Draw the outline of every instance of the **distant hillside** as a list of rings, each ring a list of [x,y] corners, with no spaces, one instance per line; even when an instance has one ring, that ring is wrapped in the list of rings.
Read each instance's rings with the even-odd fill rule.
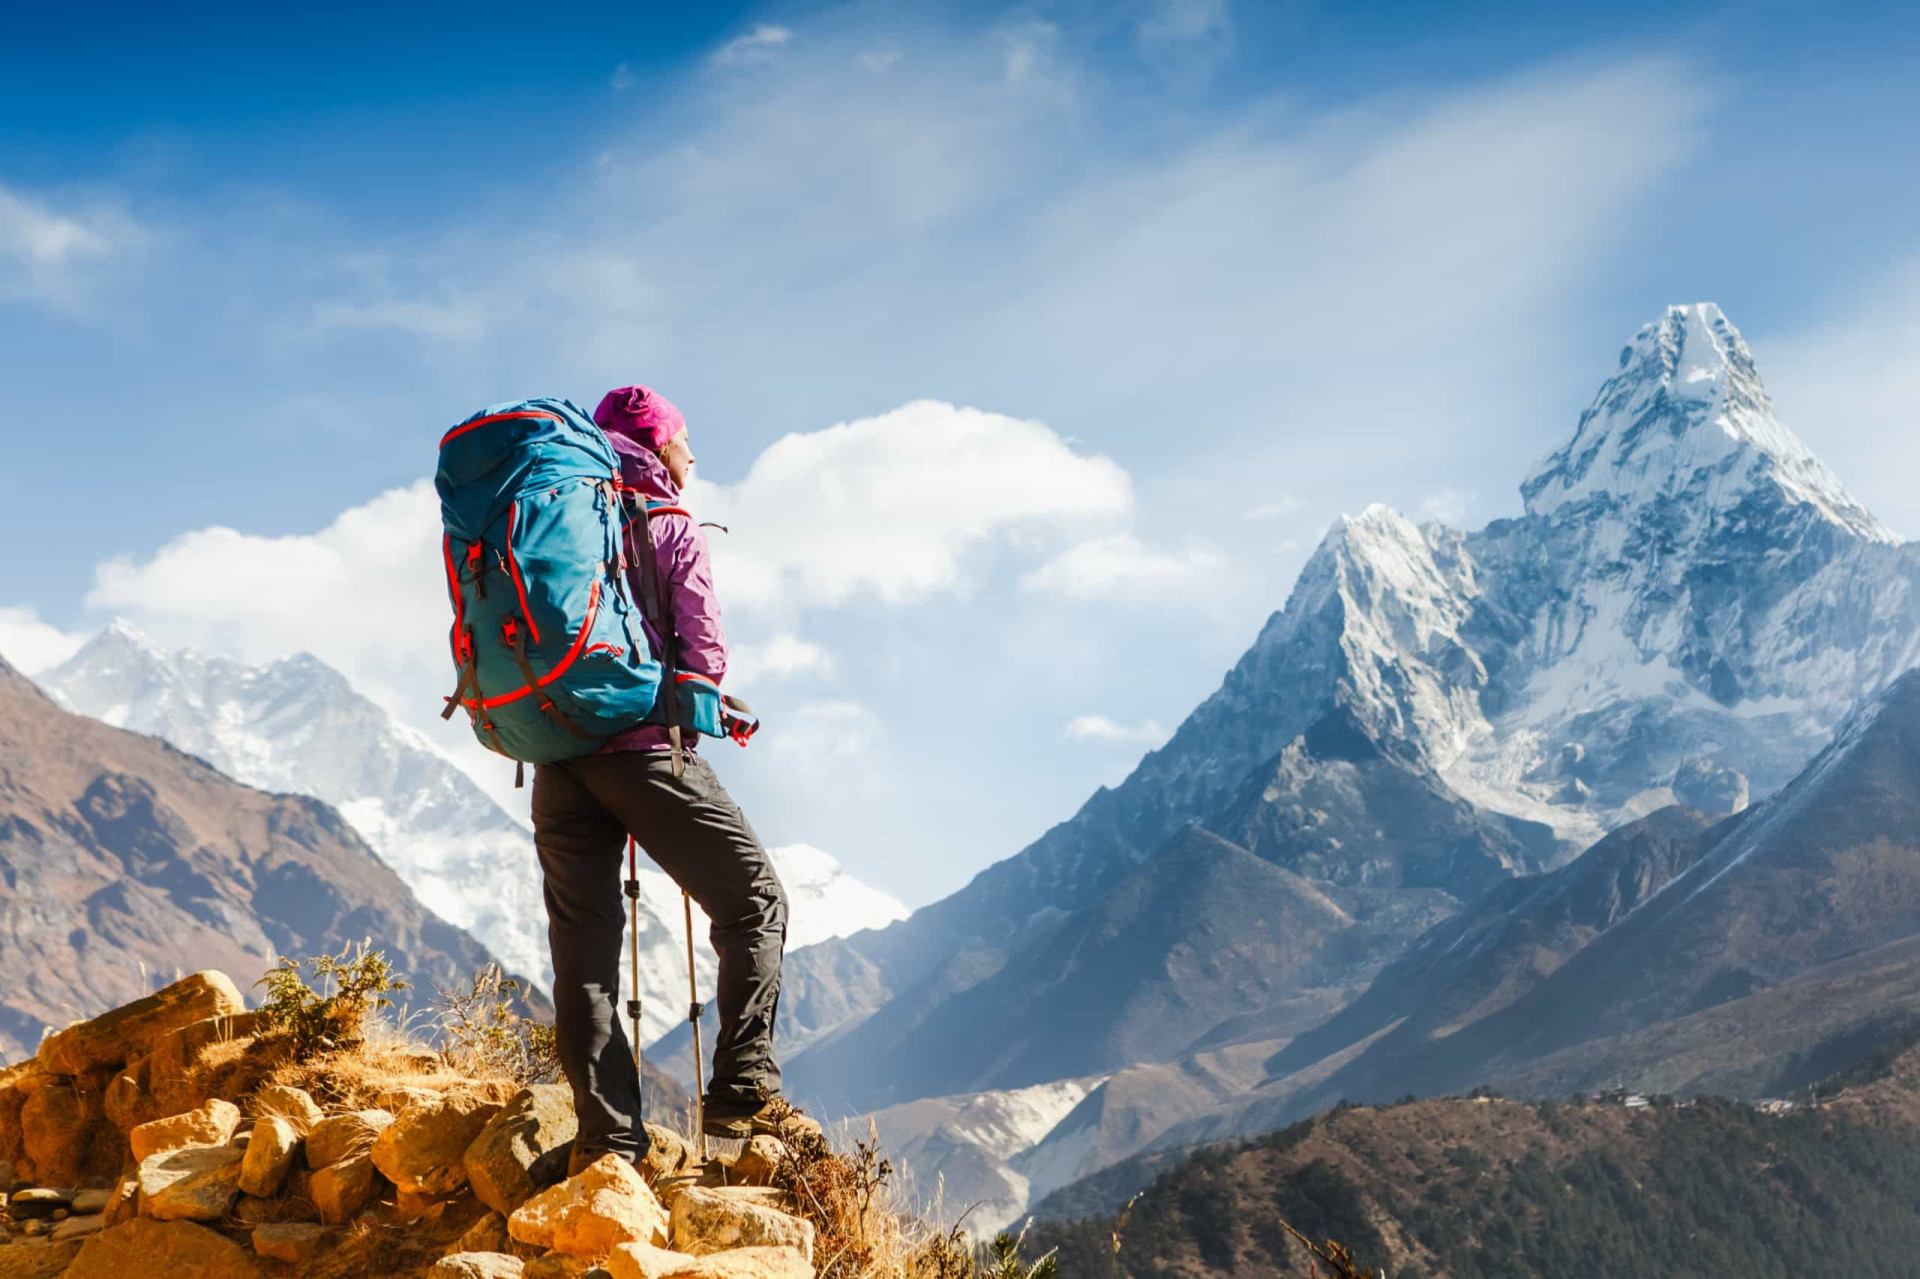
[[[0,973],[0,1058],[15,1060],[33,1052],[44,1030],[138,998],[182,973],[215,967],[248,978],[267,970],[276,954],[313,955],[370,938],[413,986],[420,1005],[431,998],[434,985],[455,986],[492,958],[475,938],[427,910],[335,810],[315,799],[252,790],[157,739],[140,736],[64,711],[26,679],[0,661]]]
[[[1920,1100],[1920,1054],[1909,1053],[1886,1079],[1851,1090],[1834,1103],[1776,1114],[1725,1101],[1653,1105],[1524,1103],[1493,1099],[1411,1101],[1383,1108],[1346,1107],[1258,1140],[1200,1151],[1172,1165],[1125,1162],[1075,1190],[1119,1202],[1150,1178],[1126,1225],[1119,1271],[1134,1278],[1303,1276],[1305,1261],[1278,1226],[1282,1218],[1316,1239],[1334,1237],[1395,1279],[1619,1279],[1623,1276],[1735,1276],[1751,1279],[1911,1275],[1920,1252],[1920,1131],[1912,1123]],[[1030,1240],[1061,1249],[1062,1274],[1108,1274],[1112,1216],[1036,1224]],[[1065,1193],[1042,1210],[1075,1206]]]

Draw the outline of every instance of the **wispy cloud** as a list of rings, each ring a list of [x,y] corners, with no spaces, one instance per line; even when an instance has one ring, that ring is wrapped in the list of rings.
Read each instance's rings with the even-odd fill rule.
[[[48,200],[0,185],[0,302],[24,298],[66,308],[77,306],[84,299],[83,267],[133,247],[142,238],[139,226],[121,210],[111,206],[58,208]]]
[[[1155,0],[1136,26],[1136,44],[1144,61],[1178,77],[1199,79],[1208,77],[1233,54],[1234,26],[1229,0]]]
[[[1194,596],[1214,589],[1227,562],[1225,555],[1212,546],[1194,545],[1176,551],[1153,546],[1130,533],[1116,533],[1082,542],[1064,551],[1021,578],[1021,586],[1026,592],[1079,601],[1116,600],[1147,607],[1190,602]]]
[[[1066,736],[1072,739],[1157,746],[1166,740],[1167,734],[1159,724],[1151,719],[1130,725],[1120,723],[1102,715],[1082,715],[1071,720],[1066,727]]]
[[[1242,515],[1243,520],[1258,522],[1272,521],[1301,509],[1303,504],[1300,499],[1291,494],[1284,494],[1276,499],[1258,504],[1245,510]]]
[[[716,65],[729,66],[757,64],[771,61],[777,53],[793,41],[795,33],[790,28],[768,24],[758,24],[749,31],[727,42],[714,52],[711,59]]]
[[[1451,527],[1459,528],[1464,527],[1477,501],[1477,494],[1449,489],[1423,496],[1419,503],[1418,512],[1422,520],[1432,520]]]

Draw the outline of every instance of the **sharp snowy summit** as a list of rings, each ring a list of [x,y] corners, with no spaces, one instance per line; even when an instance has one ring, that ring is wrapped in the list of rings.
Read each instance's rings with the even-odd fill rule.
[[[308,794],[332,804],[430,909],[476,935],[511,968],[545,985],[551,980],[544,907],[530,830],[502,809],[425,738],[355,691],[343,675],[310,655],[298,654],[259,667],[191,651],[167,652],[118,620],[39,682],[73,709],[116,726],[157,736],[245,783],[270,792]],[[907,914],[900,902],[851,876],[828,854],[805,844],[772,850],[791,902],[790,946],[796,947],[893,922]],[[655,1038],[673,1028],[684,1005],[685,964],[678,890],[658,871],[642,870],[642,985],[646,994],[643,1033]],[[712,960],[703,947],[701,977],[711,990]]]

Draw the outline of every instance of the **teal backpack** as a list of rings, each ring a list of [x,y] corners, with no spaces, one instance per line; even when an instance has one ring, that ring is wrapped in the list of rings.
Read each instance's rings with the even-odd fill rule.
[[[662,683],[662,668],[628,602],[622,562],[623,522],[617,454],[590,416],[567,400],[540,398],[491,407],[455,426],[442,438],[435,482],[443,517],[443,561],[454,616],[449,645],[459,678],[442,718],[466,711],[480,744],[523,765],[548,763],[590,753],[652,715]]]

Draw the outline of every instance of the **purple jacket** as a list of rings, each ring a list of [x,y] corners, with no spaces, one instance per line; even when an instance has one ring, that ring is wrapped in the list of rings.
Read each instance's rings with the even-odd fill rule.
[[[727,655],[720,608],[712,581],[710,551],[702,528],[686,514],[661,514],[649,520],[659,581],[669,585],[669,605],[679,644],[679,670],[698,674],[720,683],[726,671]],[[658,456],[620,431],[617,426],[605,431],[621,461],[621,483],[653,500],[678,503],[680,492]],[[618,736],[601,749],[601,753],[669,748],[666,728],[644,724]],[[664,648],[640,605],[645,585],[638,564],[628,565],[629,588],[648,641],[657,655]],[[667,673],[661,695],[672,696],[672,673]],[[697,735],[683,732],[683,746],[693,748]]]

